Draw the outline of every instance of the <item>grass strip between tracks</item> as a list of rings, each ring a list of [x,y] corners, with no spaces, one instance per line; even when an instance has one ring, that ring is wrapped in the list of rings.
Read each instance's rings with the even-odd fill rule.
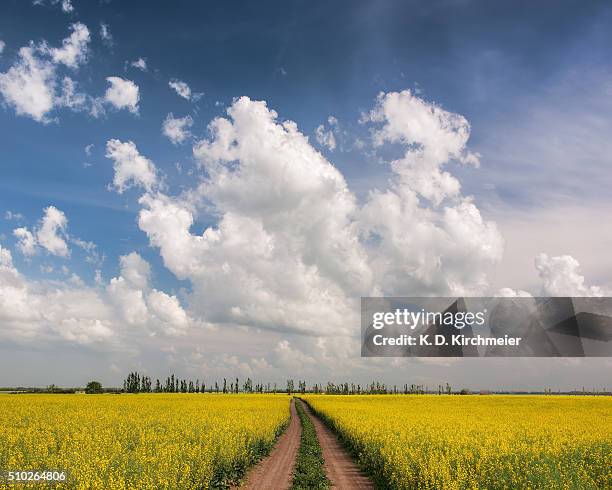
[[[321,448],[317,437],[315,428],[309,416],[306,414],[301,401],[296,398],[296,408],[302,427],[301,443],[299,448],[296,462],[294,472],[292,489],[325,489],[330,487],[330,483],[326,476]]]

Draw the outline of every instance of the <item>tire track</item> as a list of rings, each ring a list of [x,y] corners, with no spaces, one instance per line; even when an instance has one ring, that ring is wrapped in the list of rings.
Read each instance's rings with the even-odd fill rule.
[[[336,436],[311,410],[307,403],[303,403],[306,412],[313,422],[322,451],[325,462],[325,468],[328,479],[332,482],[332,488],[344,490],[363,489],[374,489],[375,487],[369,478],[364,475],[345,449],[341,445]]]
[[[300,444],[301,427],[295,406],[295,402],[292,398],[290,406],[290,412],[291,416],[289,425],[287,429],[279,438],[274,448],[270,454],[256,465],[247,475],[245,482],[239,487],[234,488],[253,490],[285,490],[291,487],[294,467],[298,449]]]

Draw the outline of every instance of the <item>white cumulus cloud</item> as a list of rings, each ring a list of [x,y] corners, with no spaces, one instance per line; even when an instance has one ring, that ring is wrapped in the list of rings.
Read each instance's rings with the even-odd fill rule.
[[[456,295],[481,294],[488,289],[488,272],[501,258],[503,251],[503,240],[494,223],[485,221],[471,198],[461,195],[459,181],[448,172],[440,169],[452,159],[475,163],[476,156],[467,151],[466,145],[470,132],[469,124],[462,116],[448,112],[415,96],[409,91],[381,94],[367,119],[375,124],[372,134],[376,145],[381,146],[388,142],[403,145],[405,153],[403,157],[390,163],[393,174],[386,190],[373,189],[361,212],[361,231],[369,241],[370,261],[379,280],[380,291],[385,294],[441,294]]]
[[[207,321],[322,335],[348,335],[357,319],[356,297],[374,294],[478,294],[488,290],[488,272],[500,259],[504,243],[494,224],[485,220],[471,198],[461,195],[458,188],[442,200],[421,200],[420,184],[405,180],[402,164],[391,162],[392,176],[387,189],[373,189],[365,203],[359,205],[341,173],[311,146],[293,121],[278,121],[278,115],[264,103],[241,96],[227,111],[228,117],[215,118],[210,125],[211,138],[198,142],[193,150],[206,178],[183,198],[149,193],[141,197],[140,228],[147,234],[152,245],[159,248],[165,264],[178,278],[191,280],[193,311]],[[382,110],[382,96],[371,114],[381,145],[390,139],[405,146],[406,154],[418,145],[439,167],[455,158],[466,161],[471,158],[465,146],[470,130],[462,118],[423,101],[404,100],[409,95],[387,94],[401,106],[393,107],[393,101]],[[415,115],[429,129],[404,134],[391,115],[413,107],[426,107]],[[205,199],[218,222],[199,233],[192,229],[197,216],[192,200]],[[455,131],[463,132],[455,144],[448,143]],[[437,155],[435,148],[438,142],[448,148]],[[327,347],[335,349],[338,344],[330,341]]]
[[[69,248],[64,238],[66,231],[68,221],[64,213],[52,205],[44,209],[44,214],[39,227],[36,232],[37,240],[40,246],[47,250],[51,254],[63,257],[69,256]]]
[[[9,251],[0,247],[0,335],[22,338],[60,338],[69,342],[119,345],[132,335],[140,339],[183,334],[195,326],[212,325],[219,331],[227,325],[251,339],[275,337],[267,355],[247,362],[235,356],[211,356],[208,365],[249,372],[255,366],[288,368],[295,366],[312,373],[320,366],[349,368],[366,364],[354,356],[358,348],[359,297],[371,295],[480,295],[490,293],[489,272],[501,259],[504,242],[495,224],[484,217],[473,198],[465,194],[452,170],[456,164],[478,164],[478,156],[468,150],[470,128],[466,119],[404,91],[381,94],[364,120],[378,149],[392,145],[401,149],[400,158],[382,162],[389,166],[389,180],[375,187],[359,202],[342,173],[318,151],[293,121],[284,120],[264,102],[241,97],[209,125],[210,136],[197,142],[193,150],[198,167],[194,171],[194,186],[178,196],[167,194],[154,162],[139,152],[134,142],[111,139],[106,143],[106,155],[114,164],[113,187],[120,193],[133,186],[141,191],[138,225],[159,252],[166,267],[178,278],[191,283],[183,307],[179,296],[154,288],[150,265],[136,252],[120,257],[120,272],[106,284],[98,270],[94,289],[66,269],[65,285],[26,282],[12,264]],[[573,258],[542,256],[535,262],[546,292],[597,294],[602,290],[586,284]],[[19,248],[25,253],[39,245],[42,224],[33,230],[15,231]],[[179,142],[190,123],[163,134]],[[66,224],[55,218],[55,234],[66,241]],[[525,295],[529,293],[504,288],[499,295]],[[171,113],[164,123],[177,120]]]
[[[401,92],[380,93],[376,107],[365,116],[365,120],[382,124],[372,132],[374,145],[381,146],[386,142],[403,144],[406,148],[404,157],[390,163],[393,170],[405,186],[436,205],[440,204],[444,199],[455,197],[461,192],[459,180],[442,168],[453,160],[478,165],[478,155],[470,152],[465,147],[470,134],[470,126],[467,120],[461,115],[449,112],[416,96],[409,89]]]
[[[580,272],[580,264],[573,256],[567,255],[550,257],[545,253],[540,253],[535,260],[535,266],[543,283],[542,294],[545,296],[575,296],[579,297],[590,296],[603,296],[606,294],[604,290],[597,286],[589,286],[585,284],[585,278]]]
[[[37,244],[36,239],[32,233],[25,227],[21,227],[13,230],[13,234],[18,240],[17,246],[23,255],[27,256],[31,256],[35,254],[37,250],[36,249]]]
[[[113,183],[114,187],[119,193],[123,193],[127,188],[134,186],[140,186],[147,190],[151,190],[156,186],[157,180],[157,172],[155,167],[152,162],[140,154],[136,146],[132,141],[122,142],[115,139],[107,141],[106,150],[106,157],[113,160],[115,173]]]
[[[0,92],[4,99],[5,103],[13,107],[18,115],[27,115],[39,122],[48,122],[47,114],[53,109],[55,102],[55,68],[51,62],[41,59],[35,55],[35,47],[31,45],[20,48],[18,61],[4,73],[0,73]]]
[[[104,98],[106,102],[107,102],[117,109],[127,109],[133,113],[138,113],[138,104],[140,99],[139,88],[133,81],[114,76],[105,78],[111,84],[107,89]]]
[[[38,247],[41,247],[51,254],[62,257],[66,257],[70,255],[70,251],[66,241],[68,220],[62,211],[53,206],[49,206],[43,210],[44,214],[36,228],[31,232],[25,227],[16,228],[13,232],[14,236],[18,239],[17,247],[25,256],[32,256],[38,252]]]
[[[89,30],[84,24],[77,22],[71,26],[72,32],[69,37],[63,40],[61,48],[48,48],[48,51],[54,63],[63,64],[70,68],[75,69],[87,59],[90,36]]]
[[[143,289],[147,288],[150,280],[151,272],[150,266],[136,251],[120,257],[121,273],[128,284],[138,289]]]
[[[107,291],[112,301],[118,309],[122,319],[131,325],[145,326],[154,331],[159,331],[169,335],[176,335],[184,332],[190,323],[190,319],[180,303],[177,297],[150,287],[150,266],[136,251],[120,257],[121,275],[112,279],[107,287]]]
[[[163,122],[162,129],[163,134],[170,139],[171,142],[176,145],[182,143],[190,137],[191,135],[190,129],[193,124],[193,119],[188,115],[182,118],[175,118],[172,113],[169,113]]]
[[[0,92],[6,104],[14,108],[15,112],[19,115],[29,116],[36,121],[46,123],[50,121],[49,114],[55,107],[68,107],[74,110],[82,110],[87,99],[84,95],[75,93],[75,83],[69,78],[65,77],[62,83],[62,91],[57,94],[57,65],[63,65],[75,70],[79,65],[87,60],[89,37],[89,31],[83,23],[76,23],[72,26],[72,32],[69,37],[63,40],[60,48],[49,47],[45,41],[39,45],[32,43],[19,49],[17,61],[5,72],[0,74]]]

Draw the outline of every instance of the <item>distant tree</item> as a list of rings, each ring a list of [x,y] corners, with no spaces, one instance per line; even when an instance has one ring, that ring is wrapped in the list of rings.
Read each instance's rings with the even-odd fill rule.
[[[136,393],[140,391],[140,380],[136,372],[132,372],[134,373],[129,373],[123,384],[124,391],[130,393]]]
[[[303,394],[304,394],[306,390],[306,381],[302,381],[298,380],[298,389],[302,395]]]
[[[85,390],[87,394],[98,394],[103,392],[102,386],[100,382],[96,381],[90,381],[87,385]]]
[[[151,377],[147,376],[142,376],[137,372],[131,372],[123,382],[123,391],[130,393],[135,393],[144,392],[148,393],[152,392],[152,381]],[[157,379],[155,391],[161,391],[161,385]],[[166,385],[168,388],[168,381]]]
[[[289,395],[293,393],[294,389],[294,383],[293,379],[288,379],[287,382],[287,392]]]
[[[142,376],[140,386],[140,391],[142,392],[146,392],[148,393],[152,391],[152,385],[151,378],[147,376]]]

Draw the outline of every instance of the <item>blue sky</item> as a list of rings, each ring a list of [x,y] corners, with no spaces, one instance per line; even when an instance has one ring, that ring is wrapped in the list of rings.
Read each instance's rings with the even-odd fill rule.
[[[18,60],[18,50],[31,42],[58,48],[77,22],[88,27],[87,56],[74,68],[55,63],[57,80],[68,75],[91,101],[104,97],[110,76],[132,81],[140,89],[137,112],[106,105],[103,116],[59,106],[49,111],[44,122],[19,113],[4,95],[0,112],[0,245],[11,252],[13,265],[35,289],[61,287],[74,272],[86,288],[103,288],[121,274],[120,257],[135,252],[151,265],[151,286],[177,298],[195,322],[231,324],[221,313],[208,315],[197,309],[199,282],[214,279],[176,272],[162,246],[153,244],[155,231],[145,232],[138,222],[143,206],[138,201],[144,190],[136,184],[121,194],[113,187],[113,160],[106,157],[108,140],[134,141],[139,153],[154,162],[165,194],[177,199],[207,179],[192,148],[199,142],[215,140],[207,125],[215,118],[224,117],[238,96],[266,102],[282,121],[291,120],[343,177],[361,207],[374,188],[385,189],[393,173],[388,163],[407,151],[401,142],[388,137],[382,147],[371,144],[377,123],[363,119],[376,105],[376,96],[409,90],[418,99],[464,117],[472,128],[466,151],[480,154],[480,168],[450,160],[446,168],[461,182],[463,197],[472,197],[484,219],[494,221],[505,241],[504,252],[487,271],[489,292],[506,287],[538,294],[546,291],[547,273],[534,267],[534,257],[544,251],[550,258],[572,256],[581,266],[569,272],[605,289],[612,284],[611,232],[600,224],[609,215],[612,154],[609,141],[612,109],[612,7],[605,2],[519,2],[453,1],[423,2],[376,1],[300,2],[89,2],[74,0],[66,13],[60,1],[9,1],[0,4],[0,73],[7,73]],[[71,257],[60,257],[42,248],[30,256],[21,255],[13,230],[20,226],[34,232],[49,205],[66,215]],[[300,344],[301,327],[282,324],[261,335],[261,351],[287,344],[300,351],[308,367],[309,347]],[[160,351],[150,344],[134,357],[93,348],[104,364],[124,370],[137,364],[151,370]],[[201,195],[214,203],[194,213],[193,235],[218,226],[232,205]],[[181,144],[174,144],[162,134],[162,123],[170,112],[177,118],[192,117],[191,135]],[[242,348],[228,348],[225,337],[218,337],[215,356],[237,355],[236,362],[251,365]],[[197,96],[186,101],[168,85],[173,79],[184,81]],[[21,355],[32,356],[33,345],[7,334],[7,345],[18,344]],[[317,129],[334,133],[335,149],[317,142]],[[226,328],[262,328],[261,321],[253,318]],[[74,245],[76,238],[95,244],[96,256]],[[400,293],[415,292],[409,288],[395,290],[392,281],[381,280],[381,287]],[[287,368],[266,358],[272,377]],[[59,342],[57,348],[83,353],[81,347]],[[142,57],[146,71],[130,65]],[[103,39],[99,30],[105,24],[111,36]],[[225,370],[226,358],[210,370]],[[57,377],[72,380],[60,366]],[[99,269],[104,287],[93,280]],[[178,369],[192,369],[186,360]],[[182,338],[175,349],[189,344]]]

